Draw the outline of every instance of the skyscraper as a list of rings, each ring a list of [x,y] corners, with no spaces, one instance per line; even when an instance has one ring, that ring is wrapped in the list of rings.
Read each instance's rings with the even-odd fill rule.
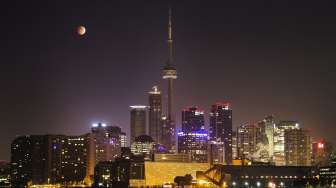
[[[260,121],[258,124],[261,130],[261,137],[260,144],[265,147],[268,153],[268,159],[264,159],[270,162],[274,161],[273,160],[274,150],[274,134],[275,124],[275,120],[273,116],[269,115],[264,118],[264,120]]]
[[[162,114],[162,100],[161,93],[156,85],[155,85],[149,93],[149,135],[153,138],[156,143],[162,143],[162,120],[161,122]]]
[[[162,136],[167,137],[169,137],[171,141],[168,147],[173,147],[175,144],[175,122],[173,112],[173,80],[177,79],[177,71],[174,65],[173,64],[173,48],[172,29],[171,14],[171,10],[169,10],[168,31],[168,41],[167,39],[169,53],[167,62],[162,71],[162,73],[163,79],[167,79],[168,83],[168,104],[167,115],[168,113],[167,122],[167,129],[170,131],[164,131],[165,135]]]
[[[204,112],[200,110],[196,107],[190,107],[182,110],[182,132],[178,132],[178,153],[185,153],[190,155],[192,161],[199,162],[207,162],[207,149],[208,135],[204,128]]]
[[[189,132],[204,130],[205,129],[204,124],[204,111],[200,110],[196,107],[190,107],[182,110],[182,131],[186,133]]]
[[[278,166],[282,166],[286,165],[285,154],[285,130],[292,129],[299,129],[300,127],[298,122],[296,121],[281,121],[277,124],[276,125],[274,131],[274,147],[273,162]]]
[[[311,136],[310,136],[308,131],[307,130],[299,129],[286,129],[284,134],[285,138],[285,153],[286,165],[289,166],[310,166],[311,164]]]
[[[11,152],[12,184],[15,187],[25,187],[29,181],[34,184],[59,183],[80,182],[84,181],[87,172],[88,152],[88,144],[87,135],[77,136],[53,135],[33,135],[31,136],[23,136],[19,137],[12,142]]]
[[[257,151],[257,144],[259,143],[260,137],[260,129],[256,124],[250,123],[247,123],[240,125],[237,130],[237,139],[238,157],[241,159],[247,159],[255,161],[253,154]]]
[[[130,134],[131,143],[131,145],[135,138],[135,137],[146,134],[146,125],[147,123],[146,118],[147,120],[146,113],[146,106],[138,105],[134,105],[136,106],[130,106],[131,108],[131,112],[130,110],[131,115],[130,122],[130,128],[131,136]]]
[[[219,142],[223,142],[225,158],[225,163],[227,164],[231,164],[232,160],[232,111],[228,102],[223,102],[225,103],[217,103],[213,105],[212,104],[210,115],[210,140],[213,141]]]

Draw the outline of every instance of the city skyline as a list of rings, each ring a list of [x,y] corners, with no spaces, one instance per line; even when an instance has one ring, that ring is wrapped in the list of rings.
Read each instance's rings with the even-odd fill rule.
[[[55,9],[45,5],[39,5],[46,9],[29,16],[22,21],[15,20],[21,18],[23,14],[10,19],[18,22],[18,27],[28,25],[26,36],[7,33],[9,47],[4,50],[9,53],[4,57],[4,71],[2,81],[8,90],[0,95],[4,105],[0,109],[2,113],[1,118],[6,131],[0,135],[4,147],[0,150],[0,159],[9,159],[9,146],[15,135],[56,133],[65,134],[82,134],[88,132],[92,122],[107,122],[112,125],[119,125],[129,136],[129,105],[142,104],[148,105],[147,96],[148,88],[158,84],[166,95],[165,84],[160,77],[160,71],[167,58],[166,39],[167,3],[157,3],[157,7],[146,7],[139,3],[145,10],[141,11],[130,7],[129,3],[121,3],[115,12],[102,7],[106,4],[100,3],[96,6],[102,13],[94,13],[84,5],[72,13],[75,4],[69,4],[61,18],[57,8],[62,9],[63,3],[58,3]],[[274,114],[277,120],[297,120],[306,128],[313,130],[313,135],[323,137],[333,142],[332,113],[335,100],[331,98],[336,91],[333,87],[336,77],[327,71],[332,68],[331,62],[334,58],[331,51],[336,47],[324,40],[326,36],[312,34],[307,31],[314,28],[308,24],[296,26],[292,23],[284,27],[288,31],[280,34],[275,25],[270,24],[264,28],[257,24],[268,23],[253,10],[251,20],[247,19],[248,15],[243,14],[244,9],[233,3],[224,9],[233,13],[233,17],[213,5],[202,7],[200,3],[189,7],[187,3],[174,3],[173,10],[176,65],[179,70],[179,78],[176,82],[174,98],[176,126],[180,128],[180,110],[186,106],[196,105],[205,109],[205,123],[207,127],[211,103],[228,100],[232,103],[234,128],[247,121],[258,121],[270,114]],[[298,20],[317,22],[325,18],[332,18],[336,15],[321,15],[314,20],[309,19],[307,10],[301,10],[303,15],[294,15]],[[77,36],[75,32],[76,27],[82,24],[87,27],[87,35]],[[336,31],[335,27],[322,22],[320,32],[324,34],[328,31]],[[278,18],[276,14],[288,14],[277,12],[268,19],[281,23],[288,20]],[[298,37],[299,33],[307,38],[307,43],[301,44]],[[293,46],[285,44],[281,37],[286,38]],[[71,18],[60,28],[61,20]],[[315,61],[325,58],[320,67]],[[39,21],[43,23],[36,28],[32,27]],[[248,20],[261,28],[255,29]],[[295,13],[294,8],[288,7],[290,13]],[[163,94],[163,100],[166,106],[167,97]],[[66,36],[61,36],[60,32],[65,32]],[[336,39],[329,36],[330,42]],[[229,8],[238,9],[236,13]],[[281,11],[269,5],[271,9]],[[114,25],[110,20],[114,21],[119,25]],[[268,12],[263,7],[260,11]],[[28,37],[27,41],[20,40]],[[114,9],[111,3],[109,8]],[[45,19],[38,16],[44,15]],[[318,5],[315,9],[321,9]],[[84,11],[83,15],[77,15]]]

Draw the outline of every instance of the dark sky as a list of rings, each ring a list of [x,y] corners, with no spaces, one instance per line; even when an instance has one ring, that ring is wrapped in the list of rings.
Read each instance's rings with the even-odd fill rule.
[[[129,105],[140,104],[147,104],[147,93],[154,84],[165,86],[161,78],[161,69],[167,58],[166,33],[168,6],[173,5],[173,21],[175,57],[179,77],[175,85],[175,110],[179,121],[181,107],[193,105],[197,105],[208,112],[211,104],[217,101],[228,100],[232,102],[234,126],[247,121],[258,121],[268,114],[273,114],[280,120],[297,120],[316,137],[324,137],[333,142],[335,137],[336,76],[335,72],[336,50],[336,10],[330,1],[250,1],[185,1],[167,2],[154,0],[138,1],[119,0],[105,0],[95,1],[91,0],[41,1],[2,1],[0,7],[1,34],[0,77],[0,128],[0,159],[10,159],[10,143],[16,135],[33,134],[80,134],[89,132],[91,122],[102,121],[121,126],[128,134],[129,128]],[[82,38],[75,33],[78,25],[85,25],[88,33]]]

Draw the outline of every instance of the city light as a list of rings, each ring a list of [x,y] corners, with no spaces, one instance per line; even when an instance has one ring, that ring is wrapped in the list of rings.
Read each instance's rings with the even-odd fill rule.
[[[319,149],[323,149],[324,147],[324,143],[320,142],[319,141],[318,146]]]

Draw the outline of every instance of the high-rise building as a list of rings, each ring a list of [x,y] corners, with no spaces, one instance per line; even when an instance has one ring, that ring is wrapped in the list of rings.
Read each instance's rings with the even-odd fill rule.
[[[167,130],[164,131],[164,133],[163,137],[166,137],[165,140],[170,140],[170,142],[167,147],[172,151],[174,150],[175,142],[175,128],[176,130],[175,122],[175,118],[173,114],[173,80],[177,79],[177,71],[174,65],[173,54],[173,46],[172,31],[171,10],[169,10],[168,31],[168,41],[167,39],[169,53],[167,62],[162,71],[162,77],[168,81],[168,99],[167,118],[166,122]]]
[[[131,107],[130,116],[131,114],[130,123],[130,135],[131,145],[135,138],[136,137],[141,135],[145,135],[147,131],[146,132],[147,118],[146,112],[147,110],[147,106],[139,105],[135,105],[133,106],[129,106]]]
[[[47,161],[48,156],[47,141],[45,136],[22,136],[17,138],[12,142],[11,147],[11,183],[13,187],[22,188],[26,187],[28,182],[35,184],[41,184],[45,183],[48,178],[48,159]]]
[[[11,151],[11,167],[12,185],[15,187],[25,187],[29,181],[33,184],[60,183],[65,184],[70,182],[79,184],[83,183],[87,172],[88,152],[88,144],[87,135],[79,136],[51,135],[35,135],[31,136],[23,136],[19,137],[12,142]]]
[[[181,132],[178,133],[178,152],[188,154],[193,162],[207,162],[208,160],[207,145],[208,147],[208,133],[203,130],[200,131],[188,132],[187,133]]]
[[[277,124],[276,125],[274,131],[274,139],[273,162],[278,166],[282,166],[286,165],[285,156],[285,130],[292,129],[299,129],[300,127],[299,123],[296,121],[281,121]]]
[[[258,153],[255,153],[259,150],[258,149],[257,143],[258,144],[260,140],[260,129],[256,124],[250,123],[245,123],[241,125],[240,125],[237,130],[237,139],[238,157],[241,159],[247,159],[253,161],[259,161],[260,155],[262,154]]]
[[[264,120],[260,121],[258,124],[261,130],[261,139],[259,143],[259,147],[262,147],[266,150],[263,152],[267,152],[267,158],[261,159],[264,161],[271,162],[273,161],[274,149],[274,135],[275,125],[275,120],[273,116],[269,115],[264,118]]]
[[[191,132],[203,130],[205,129],[204,124],[204,111],[200,110],[196,107],[188,107],[190,108],[183,109],[182,112],[182,131],[186,133]]]
[[[200,110],[196,107],[190,107],[182,110],[182,132],[178,132],[178,153],[185,153],[190,155],[192,161],[197,162],[207,162],[207,147],[208,135],[204,129],[204,112]]]
[[[211,141],[222,142],[223,142],[225,158],[225,163],[227,164],[231,164],[232,160],[232,111],[229,103],[225,102],[226,103],[217,103],[211,106],[210,119],[210,128],[209,132]]]
[[[161,122],[162,114],[162,98],[161,93],[156,85],[155,85],[149,93],[149,135],[153,138],[156,143],[162,143],[162,120]]]
[[[286,165],[289,166],[310,166],[311,164],[311,136],[310,136],[308,131],[307,130],[299,129],[286,129],[284,134],[285,138],[285,153]]]

